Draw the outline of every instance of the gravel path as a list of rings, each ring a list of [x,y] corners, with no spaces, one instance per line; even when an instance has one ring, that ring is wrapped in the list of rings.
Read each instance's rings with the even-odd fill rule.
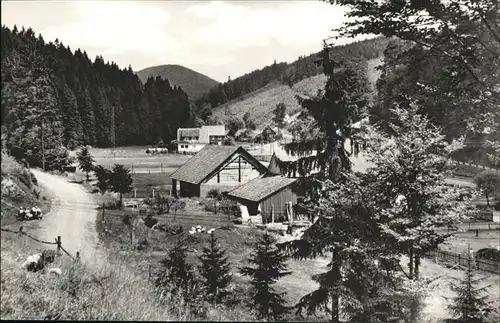
[[[99,239],[96,230],[95,221],[98,210],[92,195],[86,192],[83,186],[75,183],[70,183],[66,177],[49,174],[36,169],[31,170],[36,177],[39,183],[51,191],[53,196],[51,209],[50,213],[44,216],[40,230],[39,237],[47,241],[54,241],[57,236],[61,236],[62,246],[66,250],[74,257],[77,251],[80,252],[81,259],[90,264],[104,264],[106,258],[104,253],[99,247]]]

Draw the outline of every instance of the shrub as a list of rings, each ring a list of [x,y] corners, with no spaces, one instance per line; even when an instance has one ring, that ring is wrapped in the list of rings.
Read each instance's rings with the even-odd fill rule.
[[[207,198],[212,198],[220,201],[221,199],[222,201],[222,196],[221,192],[217,189],[210,189],[207,194]]]
[[[476,256],[477,258],[490,261],[500,262],[500,250],[499,250],[492,248],[484,248],[477,251]]]

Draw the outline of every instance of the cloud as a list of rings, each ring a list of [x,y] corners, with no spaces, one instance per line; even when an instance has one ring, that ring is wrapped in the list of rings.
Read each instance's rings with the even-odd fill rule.
[[[278,10],[272,6],[261,8],[251,8],[247,5],[217,1],[213,1],[202,4],[195,4],[188,7],[185,11],[206,22],[206,26],[196,32],[195,36],[200,44],[210,44],[223,47],[230,50],[235,50],[251,46],[267,47],[274,41],[284,45],[288,45],[300,43],[309,44],[313,43],[320,44],[321,40],[332,34],[330,30],[342,23],[345,11],[334,6],[328,6],[323,3],[301,2],[290,2],[289,6],[281,6]]]
[[[130,64],[134,70],[161,64],[179,64],[196,70],[218,80],[226,80],[228,75],[234,78],[273,63],[275,58],[278,62],[295,60],[299,55],[307,55],[321,49],[323,39],[332,35],[331,29],[341,25],[344,20],[345,9],[317,1],[174,1],[83,1],[62,2],[42,1],[37,2],[11,1],[2,1],[2,22],[11,27],[15,24],[33,28],[37,34],[41,33],[46,41],[58,39],[73,49],[80,48],[86,51],[91,58],[101,54],[105,61],[113,61],[123,68]]]
[[[69,41],[76,46],[84,48],[89,46],[101,48],[105,51],[122,52],[137,50],[144,52],[163,52],[178,45],[176,40],[165,33],[166,27],[170,17],[168,13],[160,8],[147,3],[128,2],[84,1],[76,1],[73,9],[81,14],[79,21],[71,22],[61,26],[47,28],[41,31],[46,39],[53,39],[57,38],[63,41]]]

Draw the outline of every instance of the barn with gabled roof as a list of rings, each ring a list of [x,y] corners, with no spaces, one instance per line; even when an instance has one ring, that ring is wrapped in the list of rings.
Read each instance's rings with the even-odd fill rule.
[[[207,145],[171,175],[173,195],[183,197],[204,197],[210,189],[218,189],[221,191],[228,191],[247,182],[258,177],[267,172],[267,168],[240,146],[229,146]]]

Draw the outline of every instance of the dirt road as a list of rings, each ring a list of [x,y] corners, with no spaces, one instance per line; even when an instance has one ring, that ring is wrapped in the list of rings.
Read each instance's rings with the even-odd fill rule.
[[[71,255],[75,256],[78,250],[83,261],[92,264],[103,264],[105,260],[104,254],[99,247],[99,241],[95,226],[95,221],[97,213],[97,206],[91,194],[87,193],[81,185],[75,183],[71,183],[66,177],[48,174],[36,169],[31,169],[32,173],[36,176],[38,182],[52,192],[53,196],[52,204],[50,213],[44,216],[38,236],[47,241],[54,241],[57,236],[61,236],[62,245]]]

